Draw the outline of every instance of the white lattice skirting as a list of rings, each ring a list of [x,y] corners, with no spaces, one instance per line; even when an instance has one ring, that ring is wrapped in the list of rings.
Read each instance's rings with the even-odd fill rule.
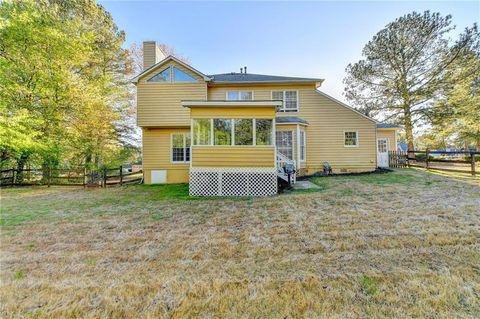
[[[275,168],[190,168],[189,194],[192,196],[270,196],[277,194],[277,177]]]

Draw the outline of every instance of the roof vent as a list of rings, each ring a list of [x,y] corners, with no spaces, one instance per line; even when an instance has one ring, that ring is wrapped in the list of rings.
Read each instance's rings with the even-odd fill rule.
[[[240,73],[243,73],[243,68],[240,68]]]
[[[247,66],[244,66],[244,72],[246,75],[247,71]]]

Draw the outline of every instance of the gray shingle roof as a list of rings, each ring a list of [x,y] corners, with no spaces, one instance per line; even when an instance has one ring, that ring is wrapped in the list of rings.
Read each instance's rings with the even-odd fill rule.
[[[233,73],[228,73],[209,75],[212,79],[213,82],[231,82],[235,83],[242,82],[320,82],[324,79],[312,78],[292,77],[257,74],[245,73],[239,73],[231,72]]]
[[[299,117],[293,116],[283,116],[281,117],[276,117],[275,121],[277,122],[275,123],[299,123],[308,124],[308,122],[304,119]]]
[[[378,123],[377,126],[377,128],[402,128],[402,126],[400,125],[385,123]]]

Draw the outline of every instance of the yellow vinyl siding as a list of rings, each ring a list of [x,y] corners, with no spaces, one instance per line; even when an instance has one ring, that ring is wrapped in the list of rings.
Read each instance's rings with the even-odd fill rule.
[[[396,151],[396,130],[388,129],[377,129],[377,138],[388,138],[389,151]]]
[[[137,125],[143,127],[163,127],[186,126],[190,125],[190,116],[188,108],[182,107],[181,100],[205,100],[207,92],[207,85],[201,76],[187,69],[181,65],[173,61],[169,61],[148,73],[141,78],[137,85]],[[181,82],[177,83],[165,82],[147,82],[148,79],[169,66],[175,66],[191,76],[198,80],[198,82]]]
[[[271,99],[271,91],[280,90],[298,90],[299,112],[276,113],[277,116],[298,116],[309,122],[309,126],[305,128],[307,142],[306,155],[306,174],[311,174],[321,170],[323,162],[328,161],[335,172],[345,171],[350,172],[370,171],[376,168],[376,123],[349,109],[337,102],[317,92],[314,84],[309,85],[299,84],[260,85],[216,86],[208,89],[208,99],[225,99],[225,92],[232,90],[254,90],[254,100],[260,100]],[[344,147],[344,131],[358,131],[359,147]],[[295,127],[294,132],[294,141],[296,146],[297,135]],[[278,125],[276,129],[283,129],[283,125]],[[295,159],[297,159],[297,152],[295,147]]]
[[[274,156],[275,147],[271,146],[209,146],[192,146],[192,167],[275,167]]]
[[[167,183],[184,183],[188,182],[189,167],[189,163],[175,163],[171,162],[171,133],[190,133],[190,128],[144,128],[142,132],[143,134],[142,142],[143,150],[143,163],[145,184],[151,184],[151,170],[167,170]]]
[[[245,91],[253,91],[254,95],[254,100],[271,100],[271,91],[280,90],[293,90],[302,89],[315,90],[315,84],[307,85],[288,85],[284,84],[274,85],[265,85],[259,84],[257,85],[228,86],[217,86],[208,88],[208,100],[226,100],[226,91],[236,91],[240,90]]]
[[[268,107],[227,107],[195,107],[191,109],[191,117],[194,118],[249,118],[253,119],[254,118],[271,119],[275,117],[275,107],[270,106]]]

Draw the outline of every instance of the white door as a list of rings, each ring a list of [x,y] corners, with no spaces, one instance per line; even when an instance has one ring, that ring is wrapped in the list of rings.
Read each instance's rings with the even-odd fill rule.
[[[377,166],[382,168],[386,168],[389,167],[388,146],[388,139],[386,138],[380,138],[378,139],[377,140]]]
[[[276,131],[276,144],[278,152],[279,152],[291,160],[293,160],[293,131]]]

